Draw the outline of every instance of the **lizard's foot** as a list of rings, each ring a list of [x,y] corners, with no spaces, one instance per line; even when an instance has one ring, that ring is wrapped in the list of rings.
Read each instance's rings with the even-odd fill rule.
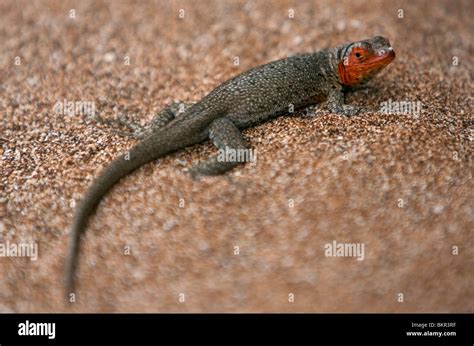
[[[113,132],[119,135],[141,140],[148,136],[160,128],[166,125],[184,112],[194,104],[191,103],[175,102],[155,115],[148,125],[144,126],[132,121],[126,120],[124,116],[120,113],[118,114],[117,119],[104,119],[99,116],[95,116],[96,121],[110,125],[116,125],[125,127],[130,131],[126,132],[112,129]]]
[[[130,130],[129,132],[120,132],[119,134],[131,137],[139,140],[143,139],[149,135],[150,133],[149,129],[147,126],[143,126],[135,122],[130,121],[125,119],[122,115],[119,115],[117,121],[120,125],[124,126]]]
[[[218,118],[211,123],[209,127],[209,137],[214,144],[223,155],[217,155],[206,161],[198,163],[189,170],[190,175],[195,179],[201,176],[205,176],[222,174],[228,171],[234,167],[244,162],[237,154],[241,150],[247,149],[246,143],[239,130],[232,121],[226,118]],[[226,153],[235,154],[227,156]]]
[[[367,113],[371,111],[371,109],[367,107],[348,105],[341,105],[343,106],[330,110],[336,113],[341,115],[348,116],[348,117],[358,115],[363,113]]]
[[[217,155],[208,160],[203,162],[198,163],[189,169],[188,171],[192,178],[196,180],[204,176],[208,176],[219,175],[224,173],[230,170],[243,162],[232,162],[228,161],[222,162],[218,161]]]
[[[116,125],[125,127],[130,130],[127,132],[121,131],[114,128],[111,129],[112,132],[121,136],[125,136],[137,139],[142,139],[147,136],[146,128],[137,123],[126,120],[124,118],[120,113],[117,119],[105,119],[97,115],[93,118],[98,122],[113,126]]]
[[[336,111],[339,114],[347,116],[352,116],[356,115],[360,113],[362,109],[360,107],[351,105],[343,105],[341,108]]]
[[[332,112],[343,115],[348,116],[353,116],[364,112],[368,109],[359,106],[349,105],[344,104],[344,96],[343,92],[339,89],[333,89],[328,96],[327,105],[328,103],[328,109]]]
[[[318,116],[321,110],[321,107],[318,105],[310,105],[302,110],[299,114],[302,118],[312,118]]]

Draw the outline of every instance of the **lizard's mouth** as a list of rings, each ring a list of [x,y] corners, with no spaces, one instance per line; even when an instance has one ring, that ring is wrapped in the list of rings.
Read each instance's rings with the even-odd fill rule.
[[[396,55],[392,47],[387,47],[389,48],[382,49],[377,52],[374,56],[368,59],[360,65],[362,65],[368,67],[374,66],[374,67],[382,65],[385,66],[389,64],[395,59]]]

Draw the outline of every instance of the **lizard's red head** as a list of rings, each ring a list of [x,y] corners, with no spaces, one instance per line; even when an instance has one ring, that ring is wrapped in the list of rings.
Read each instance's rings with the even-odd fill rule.
[[[395,58],[395,53],[389,42],[386,38],[379,36],[346,45],[340,48],[339,55],[340,61],[338,65],[338,76],[341,84],[347,86],[352,86],[361,84],[371,79],[386,66],[392,62]]]

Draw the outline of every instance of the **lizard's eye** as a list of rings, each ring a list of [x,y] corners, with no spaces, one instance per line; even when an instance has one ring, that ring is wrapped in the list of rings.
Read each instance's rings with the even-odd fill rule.
[[[355,55],[358,59],[359,58],[361,57],[361,54],[358,52],[356,52]]]

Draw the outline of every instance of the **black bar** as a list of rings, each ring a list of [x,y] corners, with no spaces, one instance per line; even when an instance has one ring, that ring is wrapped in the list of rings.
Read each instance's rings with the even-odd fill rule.
[[[474,337],[473,331],[474,321],[472,314],[0,314],[0,345],[27,344],[125,344],[136,345],[148,343],[155,344],[224,344],[240,343],[267,344],[354,344],[473,345]],[[19,336],[19,329],[33,331],[31,323],[46,323],[55,323],[55,339],[49,339],[47,335],[39,336]],[[407,336],[407,332],[420,332],[424,333],[441,332],[455,332],[456,336]],[[43,331],[48,334],[47,329]]]

